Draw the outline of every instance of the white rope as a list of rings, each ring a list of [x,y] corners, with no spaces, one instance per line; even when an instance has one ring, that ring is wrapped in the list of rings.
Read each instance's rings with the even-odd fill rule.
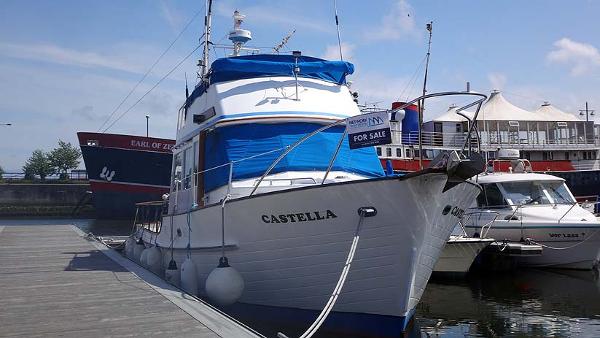
[[[336,285],[327,303],[319,315],[312,324],[299,338],[309,338],[313,336],[324,322],[333,308],[344,285],[348,274],[350,270],[350,266],[353,261],[360,237],[359,235],[364,216],[361,212],[360,217],[350,249],[344,267]],[[283,338],[288,337],[279,331],[278,337]]]

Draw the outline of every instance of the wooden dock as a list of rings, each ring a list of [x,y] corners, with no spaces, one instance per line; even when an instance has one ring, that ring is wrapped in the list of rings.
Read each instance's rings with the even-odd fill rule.
[[[260,337],[260,335],[202,302],[196,300],[168,284],[159,278],[97,242],[85,239],[80,231],[72,225],[42,225],[8,226],[0,226],[0,336],[46,337],[51,336],[79,337],[134,336],[193,337]]]

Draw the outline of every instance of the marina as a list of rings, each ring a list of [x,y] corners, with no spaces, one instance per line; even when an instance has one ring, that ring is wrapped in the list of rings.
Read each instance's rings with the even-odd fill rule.
[[[9,3],[0,26],[8,32],[0,50],[0,111],[17,122],[0,122],[0,337],[92,337],[109,336],[333,338],[460,337],[600,337],[600,123],[594,111],[600,68],[600,48],[578,39],[574,32],[593,40],[596,22],[582,21],[572,27],[540,29],[539,4],[507,2],[490,11],[487,4],[424,4],[408,0],[356,3],[306,1],[302,6],[259,0],[252,4],[226,0],[179,0],[153,4],[121,3],[117,6],[40,3],[41,18],[19,3]],[[600,4],[588,3],[567,7],[555,4],[543,8],[549,14],[589,16]],[[25,77],[31,82],[31,97],[22,98]],[[30,22],[38,35],[20,22]],[[466,27],[465,12],[474,22]],[[587,87],[576,80],[589,77]],[[528,20],[517,20],[516,11]]]

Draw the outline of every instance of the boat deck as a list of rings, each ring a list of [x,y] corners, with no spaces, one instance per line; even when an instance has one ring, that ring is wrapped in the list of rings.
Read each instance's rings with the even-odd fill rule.
[[[219,312],[208,305],[192,298],[98,242],[85,239],[80,231],[72,225],[40,225],[10,226],[0,226],[0,313],[0,336],[25,336],[29,337],[54,336],[78,337],[133,336],[158,336],[173,337],[190,336],[213,337],[261,337],[257,333]]]

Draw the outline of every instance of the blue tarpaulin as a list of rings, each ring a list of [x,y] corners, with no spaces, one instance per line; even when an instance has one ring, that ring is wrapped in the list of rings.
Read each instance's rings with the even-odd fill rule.
[[[259,54],[257,55],[250,55],[217,59],[212,64],[209,76],[209,85],[221,82],[244,79],[274,76],[294,76],[293,70],[295,66],[295,58],[291,55],[281,55]],[[346,76],[354,73],[354,67],[352,63],[341,61],[329,61],[317,58],[305,56],[298,57],[299,77],[319,79],[339,84],[346,83]],[[192,93],[186,101],[188,108],[194,100],[207,90],[207,84],[202,84],[196,87]]]
[[[233,161],[237,161],[291,145],[304,136],[322,126],[318,124],[306,123],[283,123],[281,124],[248,124],[228,126],[217,128],[207,134],[205,153],[205,169],[212,168]],[[286,156],[270,173],[275,173],[289,171],[325,171],[341,137],[344,129],[343,125],[330,128],[315,135],[304,142]],[[358,174],[367,177],[378,177],[385,176],[382,167],[373,147],[350,150],[346,136],[332,169]],[[284,150],[282,150],[239,162],[234,165],[233,176],[234,180],[260,177],[272,163]],[[228,183],[229,167],[218,168],[205,173],[205,190],[210,191]]]

